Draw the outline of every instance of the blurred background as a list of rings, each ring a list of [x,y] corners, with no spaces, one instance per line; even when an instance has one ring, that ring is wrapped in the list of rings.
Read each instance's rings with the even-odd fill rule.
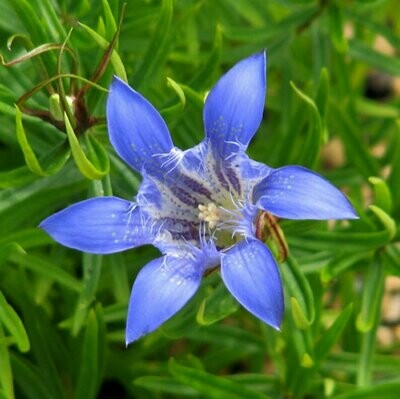
[[[126,0],[4,0],[0,1],[0,291],[0,398],[58,399],[65,398],[244,398],[398,398],[400,387],[400,234],[397,226],[400,216],[400,23],[397,0]],[[56,243],[36,226],[46,217],[75,202],[98,195],[115,195],[132,200],[141,178],[118,158],[109,144],[105,118],[105,99],[113,74],[121,77],[153,103],[167,122],[176,145],[185,150],[203,139],[202,110],[205,95],[219,77],[236,62],[265,48],[268,54],[267,97],[263,123],[249,148],[249,156],[272,167],[298,163],[320,172],[349,196],[361,219],[349,222],[281,222],[291,256],[280,265],[284,283],[286,308],[282,333],[270,329],[238,306],[222,285],[217,272],[204,279],[199,291],[183,310],[156,331],[126,348],[124,342],[126,311],[131,286],[140,268],[159,254],[152,246],[101,257],[70,250]],[[64,111],[71,125],[67,127]]]

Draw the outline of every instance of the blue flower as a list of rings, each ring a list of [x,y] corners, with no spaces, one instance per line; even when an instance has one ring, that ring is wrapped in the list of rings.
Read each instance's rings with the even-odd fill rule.
[[[120,157],[144,177],[134,202],[111,196],[94,198],[75,204],[51,216],[42,222],[41,227],[57,241],[66,246],[90,253],[109,254],[150,243],[162,252],[163,256],[150,262],[139,273],[133,286],[128,311],[126,334],[127,344],[154,330],[181,309],[196,292],[205,273],[219,266],[223,283],[240,304],[257,317],[276,329],[280,328],[284,307],[282,284],[277,264],[267,246],[257,238],[255,224],[260,212],[266,211],[280,218],[299,219],[351,219],[356,217],[354,210],[343,194],[318,174],[299,166],[288,166],[275,169],[249,159],[245,152],[262,119],[266,88],[266,53],[259,53],[239,62],[220,79],[206,99],[204,110],[205,139],[198,145],[186,151],[174,147],[168,128],[156,109],[143,97],[118,78],[113,81],[107,103],[108,126],[111,143]]]

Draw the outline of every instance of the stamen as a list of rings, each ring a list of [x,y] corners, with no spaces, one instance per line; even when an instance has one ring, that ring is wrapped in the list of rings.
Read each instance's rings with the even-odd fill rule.
[[[198,218],[203,221],[207,222],[210,228],[211,229],[215,228],[218,223],[220,222],[221,218],[221,210],[217,207],[215,203],[211,202],[206,205],[200,204],[198,206],[199,211]]]

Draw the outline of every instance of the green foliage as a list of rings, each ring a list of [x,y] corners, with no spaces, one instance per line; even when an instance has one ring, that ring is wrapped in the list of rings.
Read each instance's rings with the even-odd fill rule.
[[[399,60],[395,54],[400,45],[400,27],[395,0],[350,1],[338,0],[155,0],[143,1],[101,0],[9,0],[0,2],[0,399],[107,398],[338,398],[397,398],[400,390],[399,338],[385,344],[379,339],[382,328],[392,331],[400,322],[385,320],[385,280],[400,277],[400,123]],[[294,163],[312,167],[346,192],[360,215],[359,221],[333,223],[280,221],[291,254],[280,266],[284,283],[286,310],[281,333],[269,328],[242,309],[219,282],[218,271],[205,278],[198,293],[185,308],[155,332],[125,348],[124,331],[130,287],[140,268],[157,255],[155,249],[145,247],[110,256],[87,255],[61,247],[36,227],[41,220],[72,203],[89,197],[114,194],[130,200],[135,194],[140,180],[112,151],[105,127],[105,100],[113,73],[125,80],[151,100],[167,120],[176,144],[183,149],[195,145],[202,138],[202,107],[206,94],[218,77],[235,62],[265,48],[268,54],[268,94],[265,119],[249,150],[252,157],[273,167]],[[382,51],[381,42],[393,49]],[[67,102],[74,97],[74,107]]]

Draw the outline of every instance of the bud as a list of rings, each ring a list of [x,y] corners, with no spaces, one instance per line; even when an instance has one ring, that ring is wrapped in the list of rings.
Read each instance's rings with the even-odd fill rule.
[[[51,115],[56,121],[60,121],[60,122],[64,120],[62,107],[59,94],[55,93],[50,96],[49,103],[49,110]],[[74,98],[70,96],[66,96],[66,101],[69,108],[72,114],[74,113]]]

